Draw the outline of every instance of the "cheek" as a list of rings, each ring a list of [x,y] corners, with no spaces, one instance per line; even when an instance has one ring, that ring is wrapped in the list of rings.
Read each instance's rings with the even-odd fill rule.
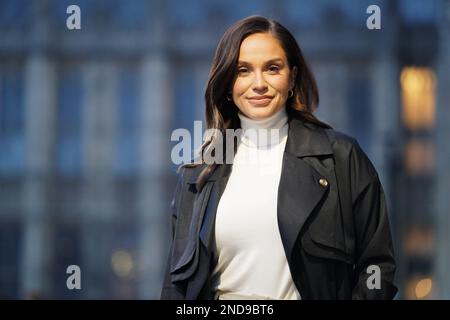
[[[233,88],[233,96],[237,97],[242,95],[248,90],[250,86],[248,82],[249,81],[241,80],[243,79],[239,79],[237,80],[236,80],[234,85]]]
[[[283,94],[287,94],[289,90],[289,80],[284,78],[280,78],[278,79],[274,79],[274,80],[271,84],[271,85],[278,93]]]

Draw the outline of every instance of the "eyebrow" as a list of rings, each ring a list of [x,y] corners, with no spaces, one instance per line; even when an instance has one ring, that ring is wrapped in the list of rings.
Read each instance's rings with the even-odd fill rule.
[[[283,59],[279,58],[275,58],[271,59],[265,62],[265,64],[277,62],[283,62]],[[240,60],[239,59],[238,64],[250,64],[251,66],[251,63],[246,61],[242,61]]]

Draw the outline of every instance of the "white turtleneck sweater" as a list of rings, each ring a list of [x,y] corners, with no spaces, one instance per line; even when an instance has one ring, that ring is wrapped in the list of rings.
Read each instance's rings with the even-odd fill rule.
[[[229,179],[218,206],[215,225],[215,244],[214,248],[215,266],[211,276],[212,289],[217,299],[302,299],[292,279],[278,227],[277,212],[278,187],[281,173],[283,155],[288,133],[288,116],[284,107],[270,117],[260,120],[254,120],[239,112],[242,130]]]

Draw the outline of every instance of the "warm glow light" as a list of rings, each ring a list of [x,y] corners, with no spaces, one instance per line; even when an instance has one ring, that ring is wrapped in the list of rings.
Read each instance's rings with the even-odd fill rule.
[[[126,251],[122,250],[118,250],[113,253],[111,260],[112,268],[115,274],[120,277],[124,278],[130,276],[131,273],[133,268],[133,260],[130,253]]]
[[[427,140],[414,139],[410,139],[405,146],[405,165],[408,172],[410,175],[427,174],[432,173],[434,168],[435,163],[434,154],[434,146],[432,142]]]
[[[406,236],[403,243],[404,247],[404,252],[409,256],[419,256],[426,257],[433,256],[435,248],[435,234],[432,228],[418,227],[411,227],[406,231]]]
[[[432,281],[430,278],[426,278],[419,281],[418,281],[415,288],[415,292],[416,296],[418,299],[422,299],[426,297],[426,296],[430,294],[432,287]]]
[[[402,110],[402,116],[404,124],[411,130],[424,129],[429,129],[433,127],[435,120],[435,98],[436,78],[434,73],[430,68],[406,67],[402,70],[400,80],[401,84]]]

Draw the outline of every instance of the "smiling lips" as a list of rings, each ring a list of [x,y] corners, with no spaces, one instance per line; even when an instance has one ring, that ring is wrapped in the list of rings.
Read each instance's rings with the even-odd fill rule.
[[[255,96],[247,98],[249,102],[253,105],[261,106],[266,105],[274,98],[271,96],[264,95],[262,96]]]

